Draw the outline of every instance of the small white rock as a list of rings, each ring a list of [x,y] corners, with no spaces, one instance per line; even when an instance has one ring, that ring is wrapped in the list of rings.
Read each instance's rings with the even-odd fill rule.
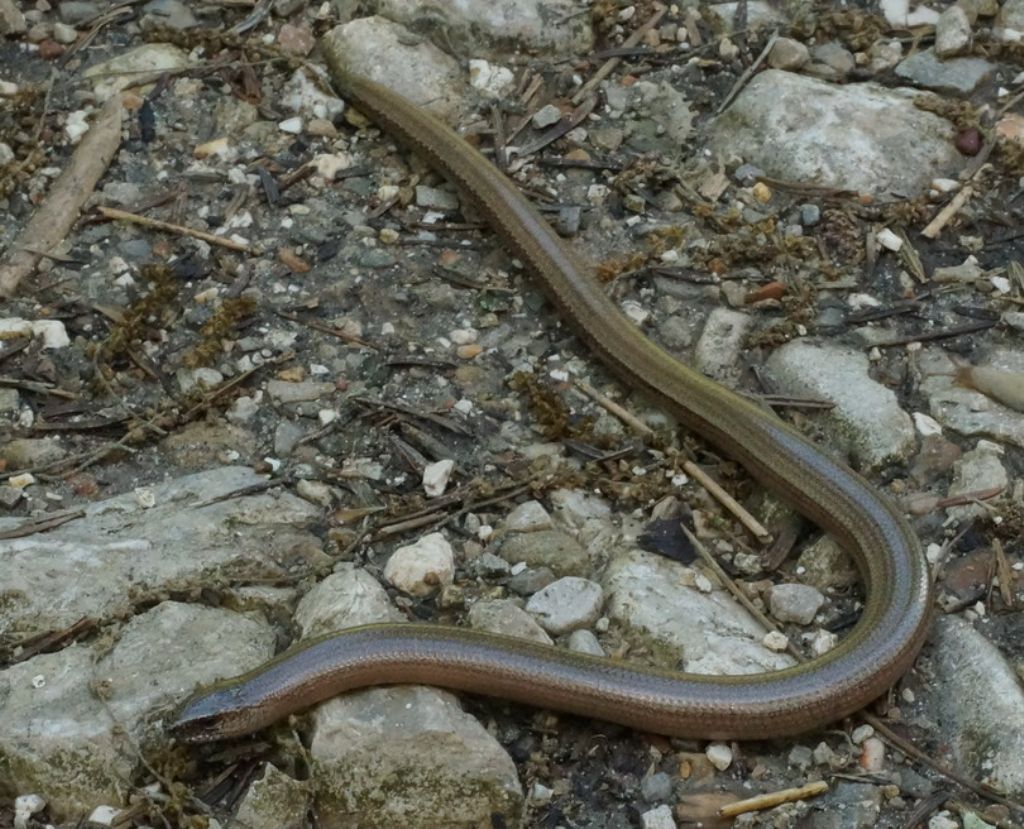
[[[518,505],[505,517],[504,528],[511,532],[529,532],[550,529],[554,526],[550,515],[541,503],[535,500],[531,500]]]
[[[877,233],[876,238],[879,244],[883,247],[893,252],[897,252],[902,248],[903,240],[895,233],[887,228],[885,228]]]
[[[391,584],[409,595],[418,596],[428,596],[437,591],[440,587],[452,584],[454,575],[454,553],[452,547],[442,533],[435,532],[421,538],[413,544],[398,548],[389,559],[384,569],[384,578]]]
[[[774,652],[782,652],[787,649],[789,642],[788,638],[781,631],[770,631],[762,638],[762,644],[770,650]]]
[[[934,419],[928,415],[920,412],[914,412],[912,416],[918,432],[921,436],[925,436],[941,435],[942,431],[941,425]]]
[[[816,656],[822,656],[835,648],[839,640],[837,635],[831,632],[822,629],[815,632],[810,643],[812,653]]]
[[[278,127],[280,131],[290,134],[301,134],[303,127],[303,118],[295,116],[279,122]]]
[[[929,818],[928,829],[960,829],[960,825],[958,821],[951,816],[948,811],[943,811]]]
[[[674,820],[671,808],[664,804],[641,814],[641,824],[644,829],[677,829],[677,825]]]
[[[453,460],[445,459],[428,465],[424,468],[422,482],[425,491],[428,497],[436,497],[443,494],[451,477],[455,464]]]
[[[720,771],[724,771],[731,765],[733,758],[733,754],[731,748],[727,745],[723,743],[710,743],[705,750],[705,755],[711,764]]]
[[[13,824],[16,829],[25,829],[30,818],[42,810],[46,805],[46,801],[40,796],[36,794],[27,794],[16,797],[14,803],[14,817]]]
[[[885,759],[885,744],[878,737],[869,737],[863,742],[860,760],[859,761],[861,768],[868,772],[877,772],[883,770]]]
[[[120,813],[120,809],[106,805],[100,805],[94,809],[87,819],[87,822],[104,826],[108,826],[112,825],[114,820]]]
[[[869,723],[856,727],[850,736],[854,744],[860,745],[868,738],[874,735],[874,729]]]

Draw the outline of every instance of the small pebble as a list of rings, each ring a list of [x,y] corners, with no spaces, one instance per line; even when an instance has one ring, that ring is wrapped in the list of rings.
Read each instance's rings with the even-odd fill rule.
[[[455,466],[455,461],[448,459],[444,459],[425,466],[422,477],[422,482],[424,490],[428,497],[436,497],[442,495],[447,487]]]
[[[733,754],[731,748],[727,745],[723,743],[710,743],[705,750],[705,755],[711,764],[720,771],[724,771],[731,765],[733,758]]]
[[[386,581],[409,595],[418,596],[428,596],[436,592],[440,587],[453,584],[454,575],[454,552],[450,544],[442,534],[436,532],[424,536],[413,544],[400,547],[392,554],[384,568],[384,577]]]
[[[641,814],[641,823],[642,829],[677,829],[677,825],[674,820],[671,808],[664,804]]]
[[[876,737],[870,737],[863,741],[861,756],[859,761],[861,768],[868,772],[876,772],[881,771],[884,766],[885,756],[885,745],[881,740]]]
[[[957,150],[962,154],[966,156],[973,157],[979,153],[983,142],[981,132],[976,128],[971,127],[960,131],[956,135],[954,143]]]

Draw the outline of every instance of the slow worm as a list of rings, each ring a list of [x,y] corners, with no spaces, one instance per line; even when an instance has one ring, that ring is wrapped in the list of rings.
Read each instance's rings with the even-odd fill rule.
[[[379,624],[352,628],[302,643],[254,671],[200,691],[185,703],[171,730],[184,741],[200,742],[243,735],[347,690],[380,684],[419,683],[484,694],[615,722],[654,732],[693,738],[759,739],[805,732],[855,712],[887,690],[911,665],[925,636],[931,602],[930,578],[918,540],[902,514],[863,478],[816,448],[794,429],[752,403],[690,369],[649,341],[612,303],[587,268],[503,174],[438,119],[379,84],[349,72],[329,52],[328,63],[335,86],[355,106],[459,187],[510,251],[533,272],[561,314],[587,346],[620,379],[659,402],[681,422],[742,463],[753,476],[826,530],[856,558],[868,594],[859,623],[837,647],[820,658],[788,669],[756,675],[710,676],[651,669],[468,629],[430,624]]]

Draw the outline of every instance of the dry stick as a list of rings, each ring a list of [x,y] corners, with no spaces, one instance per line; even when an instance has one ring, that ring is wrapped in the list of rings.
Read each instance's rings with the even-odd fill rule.
[[[122,102],[119,95],[114,95],[103,107],[71,158],[70,162],[53,185],[45,201],[36,212],[14,242],[8,260],[0,266],[0,299],[11,296],[25,277],[32,273],[42,257],[38,251],[49,251],[57,246],[71,230],[81,210],[116,153],[121,141]]]
[[[825,781],[816,781],[797,788],[789,788],[756,796],[728,804],[720,808],[718,812],[720,816],[731,818],[744,813],[772,808],[781,804],[805,799],[825,793],[830,789]]]
[[[931,239],[935,239],[949,222],[963,207],[974,193],[974,187],[970,182],[976,178],[985,164],[995,145],[995,141],[989,141],[961,174],[961,179],[965,182],[964,186],[945,207],[944,206],[928,225],[921,232],[922,236]]]
[[[996,567],[996,572],[998,577],[1000,594],[1006,609],[1013,609],[1015,604],[1013,591],[1011,589],[1012,574],[1002,545],[999,539],[993,539],[993,552],[995,557]]]
[[[0,539],[11,539],[24,537],[49,530],[85,516],[84,510],[77,509],[69,512],[59,514],[45,519],[32,521],[22,524],[10,530],[0,532]]]
[[[694,463],[686,460],[683,465],[684,471],[697,481],[733,515],[760,543],[771,543],[771,535],[765,527],[734,499],[716,482]],[[642,435],[649,436],[653,434],[652,430],[624,408],[583,381],[574,380],[575,386],[600,405],[629,425]]]
[[[962,188],[946,206],[941,209],[927,226],[921,231],[921,235],[929,239],[935,239],[952,219],[963,207],[972,196],[974,192],[972,185],[968,184]]]
[[[753,74],[765,60],[778,39],[779,35],[777,31],[772,34],[762,51],[757,58],[743,73],[737,80],[730,91],[719,105],[716,111],[716,115],[721,113],[732,101],[741,90],[747,83]]]
[[[714,497],[761,543],[768,544],[772,542],[772,536],[766,528],[734,499],[715,481],[697,465],[688,460],[683,463],[683,470],[701,484]]]
[[[612,73],[622,60],[619,58],[611,58],[602,65],[587,82],[580,87],[570,100],[574,105],[578,105],[590,91]],[[648,31],[658,24],[667,11],[667,7],[659,5],[652,16],[629,36],[622,44],[625,49],[638,45]]]
[[[203,231],[143,216],[114,208],[101,206],[96,209],[100,214],[108,218],[120,220],[177,234],[189,236],[200,239],[209,243],[240,252],[250,252],[251,248],[250,244],[246,242],[239,242]]]

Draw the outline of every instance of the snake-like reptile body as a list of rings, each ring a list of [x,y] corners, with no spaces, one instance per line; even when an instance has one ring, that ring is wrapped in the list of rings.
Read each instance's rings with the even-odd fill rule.
[[[531,270],[566,322],[606,367],[626,383],[656,400],[685,425],[743,464],[749,473],[835,537],[856,559],[868,594],[859,623],[839,645],[824,656],[788,669],[756,675],[708,676],[652,669],[470,629],[428,624],[378,624],[352,628],[303,643],[250,673],[203,690],[187,702],[171,729],[184,740],[201,741],[244,735],[349,689],[389,683],[419,683],[478,693],[611,721],[654,732],[694,738],[759,739],[805,732],[852,713],[884,693],[911,665],[925,636],[931,601],[930,577],[919,543],[901,512],[859,475],[822,452],[793,428],[751,402],[690,369],[648,340],[616,307],[579,257],[564,243],[506,176],[438,119],[387,88],[346,70],[334,54],[327,55],[334,86],[358,109],[454,183],[481,214],[509,251]]]

